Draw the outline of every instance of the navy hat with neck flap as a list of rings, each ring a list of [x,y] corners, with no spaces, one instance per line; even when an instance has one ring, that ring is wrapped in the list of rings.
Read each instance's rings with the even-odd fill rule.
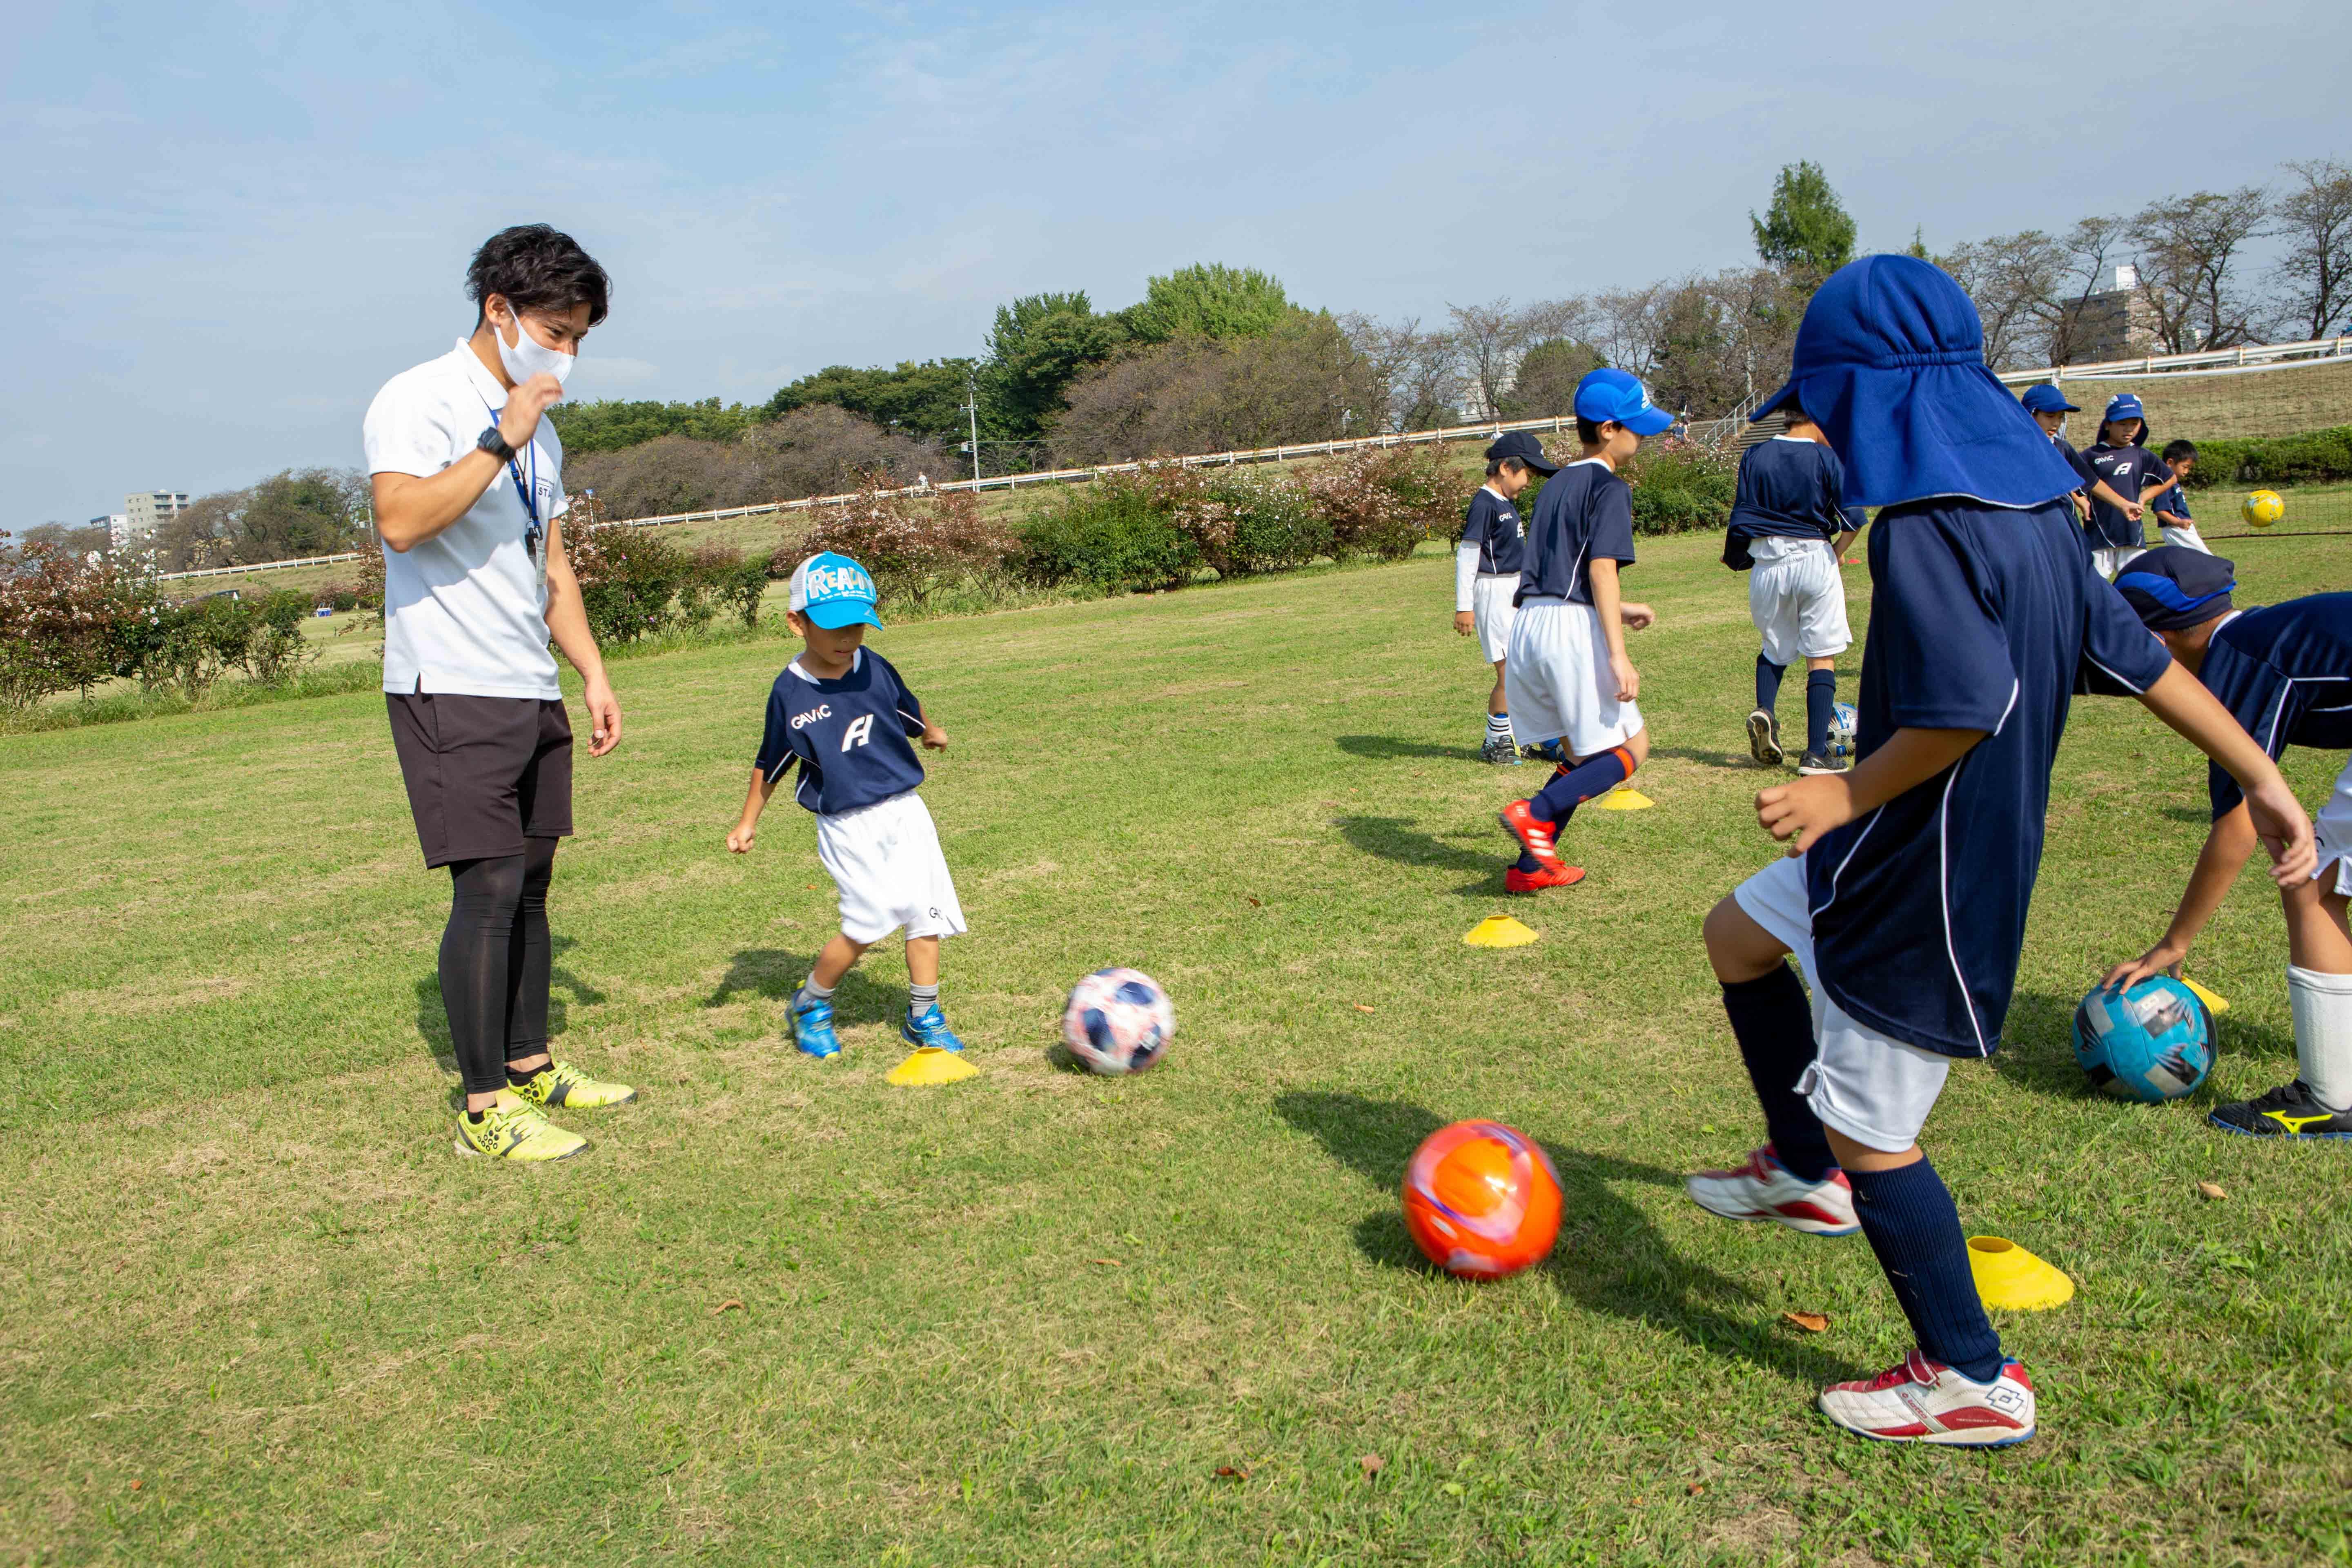
[[[1750,416],[1759,420],[1792,400],[1821,427],[1844,466],[1846,503],[1880,508],[1932,497],[1967,497],[2005,507],[2033,507],[2065,495],[2081,482],[2030,414],[1983,364],[1981,322],[1973,303],[1950,276],[1926,261],[1902,255],[1872,255],[1837,270],[1814,295],[1797,333],[1790,381]]]

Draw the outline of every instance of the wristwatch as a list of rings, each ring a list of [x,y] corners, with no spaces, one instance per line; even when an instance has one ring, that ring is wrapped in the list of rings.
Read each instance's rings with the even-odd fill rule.
[[[510,462],[516,455],[515,450],[502,437],[497,425],[493,424],[483,431],[478,440],[477,448],[491,455],[501,463]]]

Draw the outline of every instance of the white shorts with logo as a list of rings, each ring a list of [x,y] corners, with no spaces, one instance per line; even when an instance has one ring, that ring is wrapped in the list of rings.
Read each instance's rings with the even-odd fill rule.
[[[1592,605],[1544,598],[1521,604],[1513,623],[1505,668],[1506,695],[1514,734],[1520,742],[1532,744],[1558,739],[1571,756],[1584,760],[1619,745],[1643,728],[1643,720],[1634,702],[1619,702],[1609,662],[1609,644]]]
[[[2328,801],[2313,817],[2318,857],[2314,874],[2315,879],[2329,876],[2333,865],[2332,891],[2352,896],[2352,762],[2348,762],[2336,781]]]
[[[1856,1021],[1829,997],[1815,973],[1811,913],[1803,858],[1783,858],[1741,884],[1733,895],[1741,910],[1791,952],[1810,981],[1817,1057],[1795,1086],[1823,1123],[1867,1148],[1897,1153],[1913,1146],[1948,1076],[1949,1058],[1893,1038]]]
[[[902,926],[908,937],[953,936],[967,929],[930,814],[918,795],[911,791],[851,812],[817,816],[817,847],[820,858],[837,884],[842,932],[860,944],[877,942]]]
[[[1475,578],[1471,591],[1476,638],[1488,663],[1499,662],[1507,658],[1512,627],[1517,615],[1513,601],[1521,577],[1515,574],[1481,574]]]
[[[1748,594],[1752,619],[1761,636],[1763,658],[1784,668],[1803,658],[1833,657],[1851,647],[1843,583],[1831,542],[1818,539],[1767,537],[1751,540],[1748,549],[1754,563],[1749,574]]]
[[[2111,580],[2132,560],[2146,551],[2140,544],[2113,547],[2094,546],[2092,552],[2095,569],[2103,577]]]

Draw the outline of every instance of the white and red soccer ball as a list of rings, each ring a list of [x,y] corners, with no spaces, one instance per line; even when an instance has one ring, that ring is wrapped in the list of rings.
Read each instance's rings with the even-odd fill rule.
[[[1095,1073],[1116,1076],[1143,1071],[1160,1060],[1176,1029],[1172,1004],[1164,990],[1150,976],[1132,968],[1116,967],[1097,971],[1081,979],[1070,994],[1062,1020],[1063,1039],[1076,1058]]]

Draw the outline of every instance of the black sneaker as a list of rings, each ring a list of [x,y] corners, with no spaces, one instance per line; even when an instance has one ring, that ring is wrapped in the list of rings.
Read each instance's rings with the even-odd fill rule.
[[[1848,771],[1848,764],[1819,752],[1807,752],[1800,762],[1799,773],[1805,776],[1838,773]]]
[[[1496,735],[1489,733],[1482,744],[1480,754],[1482,762],[1497,765],[1518,765],[1521,760],[1519,749],[1510,734]]]
[[[1785,752],[1779,740],[1776,716],[1769,710],[1759,708],[1752,710],[1745,722],[1752,757],[1760,765],[1776,768],[1785,761]]]
[[[2222,1105],[2210,1113],[2210,1121],[2227,1131],[2243,1135],[2303,1139],[2352,1139],[2352,1112],[2332,1111],[2315,1099],[2300,1079],[2249,1100]]]

